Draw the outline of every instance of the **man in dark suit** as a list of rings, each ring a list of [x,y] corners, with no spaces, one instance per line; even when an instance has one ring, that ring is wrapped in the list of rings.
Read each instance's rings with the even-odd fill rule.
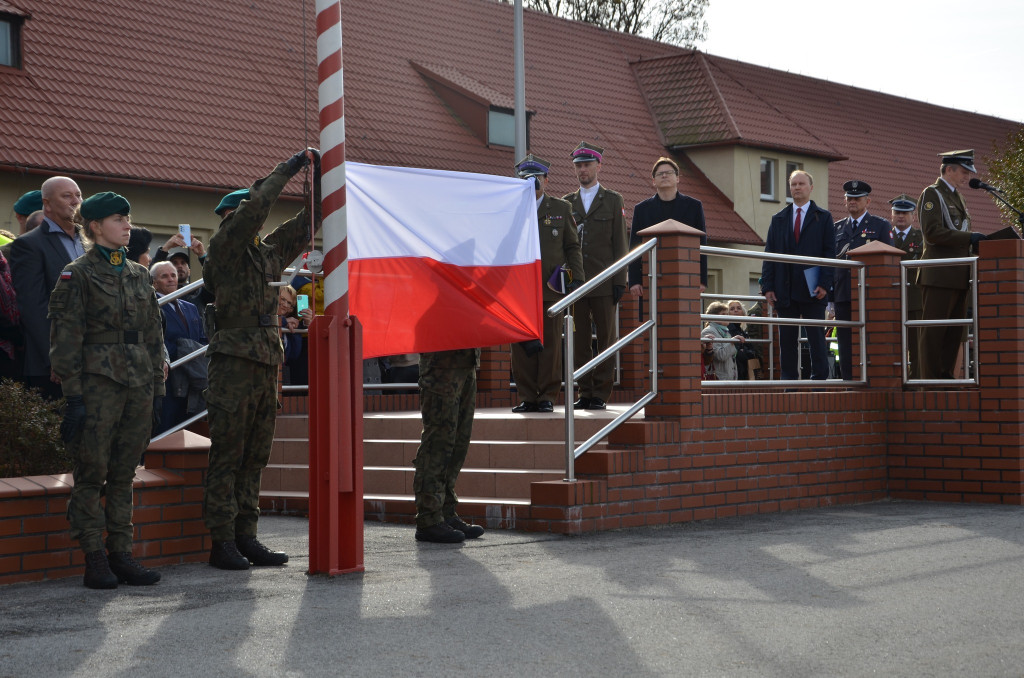
[[[584,274],[576,226],[568,202],[545,194],[550,163],[529,153],[515,168],[518,176],[534,181],[537,202],[541,257],[541,279],[543,304],[545,308],[557,301],[566,293],[583,284]],[[562,316],[550,317],[545,313],[543,319],[542,351],[532,353],[522,344],[512,344],[512,370],[520,401],[512,410],[517,413],[534,412],[552,412],[562,384]],[[557,274],[554,286],[547,284],[553,273],[564,267],[571,273],[571,282],[567,282],[565,289],[558,289],[561,279]]]
[[[621,195],[600,185],[598,175],[602,165],[603,148],[581,142],[571,154],[580,187],[576,192],[563,196],[572,206],[572,215],[577,225],[586,279],[591,280],[627,253],[627,245],[623,200]],[[574,305],[576,329],[574,337],[575,368],[579,369],[596,355],[593,349],[590,328],[592,322],[596,329],[596,351],[601,352],[614,343],[616,331],[615,309],[626,288],[627,277],[624,269]],[[612,390],[614,378],[614,361],[610,357],[578,381],[580,397],[574,404],[574,408],[604,410]]]
[[[941,158],[940,176],[935,183],[925,188],[918,201],[919,216],[924,242],[921,260],[968,257],[979,241],[986,238],[983,234],[971,231],[970,218],[962,194],[975,170],[972,149],[938,154]],[[961,319],[966,317],[966,303],[970,280],[970,268],[965,266],[918,268],[916,281],[922,292],[922,319],[929,320]],[[951,379],[965,334],[962,326],[922,327],[919,333],[919,351],[922,379]]]
[[[209,344],[203,326],[202,317],[194,304],[179,298],[161,306],[164,324],[164,341],[168,356],[172,362],[188,355],[179,351],[179,339],[188,339],[203,345]],[[163,399],[160,432],[186,420],[188,408],[188,384],[187,371],[184,366],[171,371],[167,381],[167,389]],[[154,263],[150,271],[152,282],[159,298],[178,290],[178,274],[173,263],[166,261]]]
[[[802,170],[796,170],[789,176],[790,192],[794,203],[772,216],[764,252],[831,259],[835,258],[835,230],[832,215],[809,199],[814,185],[812,175]],[[825,319],[827,291],[833,283],[833,268],[825,266],[812,266],[765,261],[762,267],[762,293],[782,318]],[[797,325],[781,325],[779,333],[782,380],[798,380],[797,353],[799,330]],[[825,380],[829,373],[824,327],[819,326],[805,328],[811,356],[811,379]]]
[[[838,259],[849,259],[848,252],[874,240],[891,245],[891,224],[886,220],[868,213],[871,189],[870,185],[863,181],[853,180],[843,185],[849,217],[835,223],[835,245]],[[851,269],[837,268],[832,297],[835,304],[835,316],[837,320],[848,321],[852,319],[852,300]],[[839,327],[837,332],[839,345],[839,367],[842,380],[853,380],[852,333],[850,327]],[[864,333],[860,338],[864,342]]]
[[[916,202],[905,193],[889,201],[891,209],[892,236],[895,246],[904,252],[900,260],[918,260],[921,256],[923,245],[923,238],[920,229],[914,228]],[[907,316],[909,320],[920,320],[922,314],[921,293],[914,281],[914,271],[909,270],[906,294]],[[918,328],[907,328],[907,345],[909,357],[908,373],[909,379],[918,379],[920,372],[918,349]]]
[[[658,194],[637,204],[634,208],[629,246],[631,250],[642,243],[642,238],[638,235],[639,231],[667,220],[672,219],[706,233],[705,219],[701,201],[678,192],[679,168],[675,161],[666,157],[660,157],[655,163],[652,169],[652,183]],[[630,264],[628,271],[628,283],[630,292],[635,299],[643,296],[642,271],[642,260],[636,260]],[[700,256],[700,291],[703,292],[707,284],[707,260],[705,256]],[[701,245],[706,244],[707,239],[704,235],[701,240]]]
[[[74,222],[75,213],[82,201],[82,194],[77,184],[68,177],[57,176],[46,180],[41,187],[44,219],[41,225],[19,237],[11,244],[11,273],[17,295],[25,341],[24,373],[26,385],[40,390],[46,398],[57,400],[62,396],[61,388],[52,375],[49,358],[50,338],[50,322],[45,311],[48,306],[49,298],[63,268],[74,259],[84,254],[84,248],[79,229]]]

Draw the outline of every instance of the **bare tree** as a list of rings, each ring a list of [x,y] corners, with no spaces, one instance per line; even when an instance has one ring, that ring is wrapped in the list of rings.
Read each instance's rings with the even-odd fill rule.
[[[704,16],[709,0],[524,0],[524,6],[565,18],[594,24],[613,30],[642,36],[690,48],[706,38],[708,26]],[[509,3],[513,0],[502,0]]]

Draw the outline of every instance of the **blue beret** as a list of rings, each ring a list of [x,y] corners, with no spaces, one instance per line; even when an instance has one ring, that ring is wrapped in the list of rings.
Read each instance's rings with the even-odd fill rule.
[[[112,192],[101,192],[89,197],[83,201],[80,207],[81,216],[87,221],[101,220],[114,214],[126,215],[130,214],[130,203],[122,196]]]
[[[240,189],[226,195],[220,202],[214,211],[218,216],[230,209],[236,209],[242,200],[250,198],[249,189]]]
[[[18,199],[14,205],[14,212],[25,217],[36,211],[41,210],[43,206],[41,194],[41,190],[34,190],[24,194]]]

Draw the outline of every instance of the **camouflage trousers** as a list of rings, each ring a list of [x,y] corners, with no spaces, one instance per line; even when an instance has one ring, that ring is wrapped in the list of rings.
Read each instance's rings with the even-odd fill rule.
[[[476,367],[431,369],[421,373],[419,382],[423,428],[420,445],[413,461],[415,468],[413,487],[415,498],[417,527],[429,527],[455,515],[458,499],[454,487],[469,450],[475,409],[476,383]]]
[[[73,473],[74,482],[67,511],[71,537],[78,541],[83,551],[87,553],[104,549],[103,532],[107,532],[106,548],[111,552],[131,552],[133,539],[133,481],[140,458],[148,445],[152,424],[153,386],[127,387],[101,375],[82,374],[82,393],[86,414],[86,420],[82,431],[69,445],[74,464]]]
[[[214,541],[232,541],[238,536],[256,536],[259,513],[259,495],[262,471],[269,461],[276,423],[278,367],[222,354],[213,354],[209,364],[209,388],[205,391],[211,442],[203,506],[205,523]]]

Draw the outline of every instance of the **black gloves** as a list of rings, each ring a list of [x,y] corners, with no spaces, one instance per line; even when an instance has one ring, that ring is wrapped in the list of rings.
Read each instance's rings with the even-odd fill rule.
[[[288,160],[285,163],[289,176],[293,176],[310,163],[305,149],[294,155]]]
[[[62,440],[66,445],[75,439],[81,432],[84,426],[86,416],[84,403],[81,396],[67,396],[64,415],[60,428],[60,432]]]
[[[979,242],[987,239],[987,236],[981,233],[977,232],[973,232],[969,235],[971,235],[971,246],[976,247]]]
[[[154,396],[153,400],[152,421],[152,434],[155,435],[161,431],[159,431],[162,419],[162,412],[163,396]]]
[[[568,282],[566,286],[566,293],[568,294],[580,288],[585,282],[578,280],[573,280]]]
[[[528,357],[532,357],[543,350],[543,346],[542,342],[536,339],[528,340],[529,341],[520,342],[520,346],[525,352]]]
[[[613,304],[617,305],[623,296],[626,288],[622,285],[613,285]]]

